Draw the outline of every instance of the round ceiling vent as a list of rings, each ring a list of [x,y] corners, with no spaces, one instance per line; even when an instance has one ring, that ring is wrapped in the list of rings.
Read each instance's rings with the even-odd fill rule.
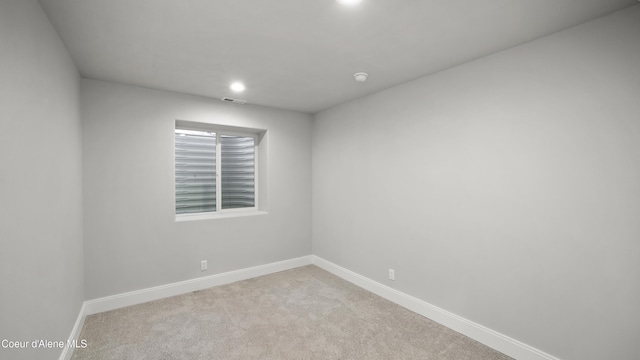
[[[355,80],[359,82],[363,82],[367,80],[368,74],[363,72],[359,72],[355,74],[354,75]]]

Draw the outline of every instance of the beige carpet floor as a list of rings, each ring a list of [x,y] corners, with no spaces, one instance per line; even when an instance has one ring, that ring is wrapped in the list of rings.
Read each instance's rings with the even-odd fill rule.
[[[87,339],[88,347],[75,350],[72,359],[120,360],[125,359],[337,359],[456,359],[511,359],[505,355],[341,279],[315,266],[311,265],[191,293],[93,315],[87,317],[79,339]]]

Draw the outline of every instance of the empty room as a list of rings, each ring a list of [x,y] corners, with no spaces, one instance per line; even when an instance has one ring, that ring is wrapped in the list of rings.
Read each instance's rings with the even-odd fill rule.
[[[640,3],[635,0],[181,0],[0,0],[0,360],[168,359],[239,359],[640,360]]]

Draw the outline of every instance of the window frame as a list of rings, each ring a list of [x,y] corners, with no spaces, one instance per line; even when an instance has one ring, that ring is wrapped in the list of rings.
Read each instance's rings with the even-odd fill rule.
[[[266,131],[264,130],[212,124],[208,123],[197,123],[189,121],[176,120],[173,132],[174,134],[174,154],[173,158],[174,182],[174,196],[173,209],[176,221],[202,220],[209,219],[234,217],[266,214],[266,211],[260,211],[259,198],[260,179],[259,174],[260,162],[260,142]],[[176,163],[175,151],[176,145],[175,138],[176,130],[210,132],[215,133],[216,147],[216,211],[199,212],[179,214],[176,211],[176,175],[175,177]],[[249,207],[222,209],[222,202],[222,156],[220,136],[230,136],[249,137],[254,139],[254,207]]]

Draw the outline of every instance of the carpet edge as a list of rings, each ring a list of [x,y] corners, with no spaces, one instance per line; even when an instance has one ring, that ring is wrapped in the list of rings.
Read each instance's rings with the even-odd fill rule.
[[[71,359],[74,350],[74,346],[68,346],[71,344],[79,344],[78,340],[82,330],[86,316],[86,302],[83,302],[80,308],[78,316],[67,341],[66,345],[63,349],[60,355],[59,360],[67,360]]]
[[[356,273],[315,255],[310,255],[313,264],[339,277],[403,307],[430,319],[502,353],[519,360],[560,360],[560,359],[503,334],[431,304]]]
[[[252,278],[312,264],[311,255],[261,265],[212,275],[158,286],[114,295],[91,300],[85,301],[83,305],[86,315],[90,315],[98,313],[121,308],[146,302],[183,294],[212,287]]]

